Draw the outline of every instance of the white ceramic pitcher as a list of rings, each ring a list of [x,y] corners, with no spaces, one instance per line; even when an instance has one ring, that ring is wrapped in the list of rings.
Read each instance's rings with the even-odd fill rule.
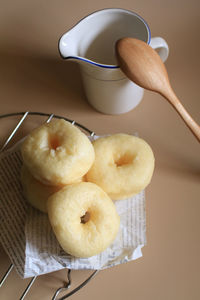
[[[167,59],[169,51],[166,41],[160,37],[151,38],[151,33],[146,21],[137,14],[127,10],[115,8],[110,8],[97,11],[87,16],[77,23],[74,27],[64,34],[59,41],[59,50],[61,55],[64,59],[76,61],[80,64],[81,71],[86,95],[89,102],[96,110],[106,114],[121,114],[129,111],[139,104],[143,96],[143,89],[129,80],[120,69],[116,62],[115,51],[115,44],[118,39],[125,37],[133,37],[144,41],[157,50],[163,61]]]

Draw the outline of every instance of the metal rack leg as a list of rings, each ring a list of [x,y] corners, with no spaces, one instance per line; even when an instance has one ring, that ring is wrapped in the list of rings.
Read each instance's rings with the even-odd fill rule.
[[[4,149],[10,141],[15,134],[16,132],[19,128],[23,122],[24,120],[27,116],[29,112],[25,112],[25,113],[19,122],[10,135],[0,150],[1,151],[5,150]]]
[[[24,299],[29,291],[34,282],[37,277],[35,277],[37,276],[33,277],[28,285],[24,291],[22,295],[19,300],[24,300]]]
[[[2,286],[10,273],[11,272],[13,268],[13,264],[11,264],[6,272],[0,282],[0,287],[2,287]]]
[[[54,297],[52,299],[52,300],[56,299],[54,300],[63,300],[69,297],[85,286],[99,271],[100,270],[95,270],[87,279],[78,286],[68,293],[62,297],[61,298],[57,298],[57,297],[55,299],[55,296],[59,296],[57,295],[60,293],[55,294]]]

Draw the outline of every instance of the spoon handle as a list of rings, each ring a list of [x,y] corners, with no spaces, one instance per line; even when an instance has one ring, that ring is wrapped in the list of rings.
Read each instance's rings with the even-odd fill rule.
[[[186,110],[171,88],[166,92],[168,93],[162,93],[162,96],[164,96],[176,110],[179,114],[185,123],[200,143],[200,126],[197,124]]]

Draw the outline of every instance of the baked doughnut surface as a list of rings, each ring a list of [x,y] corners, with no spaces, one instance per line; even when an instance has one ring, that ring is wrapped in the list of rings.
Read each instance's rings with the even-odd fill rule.
[[[28,203],[30,204],[37,209],[45,213],[47,213],[47,201],[50,196],[61,189],[63,187],[59,186],[51,186],[43,184],[33,177],[26,167],[23,164],[21,171],[21,181],[24,195]]]
[[[23,142],[21,150],[22,156],[24,163],[35,178],[45,184],[52,185],[63,185],[72,183],[83,176],[90,168],[94,160],[94,149],[89,139],[80,129],[63,119],[55,119],[50,122],[46,123],[32,131]]]
[[[101,187],[113,200],[122,199],[132,196],[138,193],[146,187],[150,182],[154,168],[154,156],[150,147],[143,139],[127,134],[115,134],[108,136],[99,138],[93,142],[93,144],[95,151],[95,160],[91,168],[88,172],[86,176],[87,181],[95,183]]]
[[[87,182],[83,182],[66,186],[49,198],[47,203],[49,219],[57,239],[61,246],[67,253],[77,257],[89,257],[97,254],[105,250],[114,240],[119,229],[119,224],[120,220],[113,202],[103,190],[95,184]]]

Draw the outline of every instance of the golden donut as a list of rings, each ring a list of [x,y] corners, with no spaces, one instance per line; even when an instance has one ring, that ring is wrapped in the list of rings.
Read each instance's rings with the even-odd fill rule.
[[[83,176],[90,168],[94,160],[94,149],[88,137],[76,127],[69,122],[62,119],[55,119],[50,122],[46,123],[32,131],[25,140],[22,145],[21,152],[24,163],[35,178],[45,184],[52,185],[63,185],[75,182],[75,181]]]
[[[93,165],[86,175],[87,181],[95,183],[101,187],[113,200],[122,199],[126,198],[138,193],[146,187],[150,182],[154,168],[154,156],[150,147],[143,139],[127,134],[115,134],[113,135],[99,138],[93,142],[93,144],[95,151],[95,160]]]
[[[46,185],[40,182],[31,175],[31,174],[25,166],[22,166],[21,173],[21,181],[23,189],[23,192],[26,199],[29,203],[30,204],[37,209],[45,213],[47,213],[47,201],[50,196],[62,188],[61,186],[52,186]]]
[[[120,220],[113,202],[103,190],[95,184],[87,182],[82,182],[66,186],[48,199],[47,206],[49,219],[56,237],[62,248],[69,254],[76,257],[88,257],[96,255],[105,250],[114,240],[118,232]]]

